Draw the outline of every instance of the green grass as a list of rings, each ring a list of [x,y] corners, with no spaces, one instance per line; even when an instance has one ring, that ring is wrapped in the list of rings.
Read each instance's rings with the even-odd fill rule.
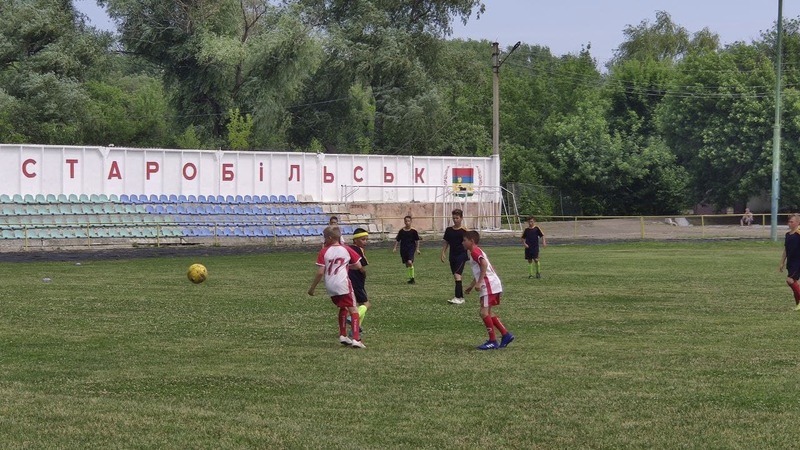
[[[400,258],[386,249],[370,248],[367,286],[375,307],[366,318],[365,350],[346,349],[337,344],[336,310],[320,285],[314,298],[305,294],[314,272],[314,252],[112,261],[2,263],[0,271],[0,440],[5,448],[390,448],[791,448],[800,441],[800,397],[796,335],[800,318],[778,268],[781,244],[754,242],[550,246],[542,251],[543,279],[529,281],[521,247],[484,247],[504,281],[505,295],[498,313],[518,339],[506,350],[479,352],[473,348],[486,339],[474,295],[461,307],[445,303],[453,295],[448,266],[438,261],[438,249],[424,249],[417,262],[417,286],[406,286]],[[186,267],[199,260],[209,268],[211,280],[195,287],[185,279]]]

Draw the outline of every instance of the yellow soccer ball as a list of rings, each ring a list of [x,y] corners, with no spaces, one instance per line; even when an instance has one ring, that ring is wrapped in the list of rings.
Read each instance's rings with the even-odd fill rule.
[[[208,272],[205,266],[201,264],[197,263],[191,265],[188,270],[187,275],[188,279],[193,283],[198,284],[204,282],[208,276]]]

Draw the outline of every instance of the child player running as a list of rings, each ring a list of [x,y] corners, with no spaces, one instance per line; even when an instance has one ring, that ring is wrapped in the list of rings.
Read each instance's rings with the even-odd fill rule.
[[[399,243],[401,260],[407,268],[408,284],[415,284],[415,279],[414,260],[415,254],[420,254],[419,243],[421,239],[417,231],[411,226],[412,222],[412,217],[408,215],[404,217],[404,227],[398,231],[394,248],[393,253],[397,251]]]
[[[541,238],[543,247],[547,247],[547,242],[542,230],[538,226],[534,217],[528,217],[528,227],[523,231],[522,238],[522,243],[525,249],[525,258],[528,262],[529,266],[529,278],[533,278],[534,274],[533,270],[535,262],[535,278],[541,278],[540,270],[539,251],[539,238]]]
[[[779,270],[783,271],[785,267],[788,271],[786,281],[787,285],[791,288],[796,303],[795,310],[800,312],[800,284],[797,282],[800,277],[800,232],[797,231],[800,224],[800,215],[796,214],[789,215],[788,224],[789,230],[785,235],[784,249]]]
[[[514,339],[514,335],[505,328],[500,319],[492,310],[492,306],[499,306],[502,292],[502,284],[486,254],[479,246],[480,237],[477,231],[472,230],[466,232],[463,242],[471,260],[474,279],[466,289],[466,294],[470,293],[473,288],[477,288],[480,298],[480,314],[489,336],[485,343],[477,347],[480,350],[490,350],[507,347]],[[496,338],[495,327],[501,334],[501,340],[498,345]]]
[[[353,236],[353,244],[348,245],[352,250],[359,255],[359,259],[360,267],[351,266],[349,270],[349,275],[357,305],[358,314],[360,321],[360,326],[363,326],[366,314],[371,305],[369,301],[365,287],[366,277],[367,276],[365,267],[368,263],[365,254],[365,249],[368,239],[368,231],[362,228],[355,228]],[[364,332],[360,327],[358,332]]]
[[[318,270],[307,293],[312,296],[318,283],[324,278],[325,286],[333,302],[339,309],[338,317],[339,333],[339,342],[344,345],[350,345],[356,348],[365,348],[365,345],[361,342],[359,330],[359,315],[351,283],[348,274],[348,266],[358,270],[361,266],[359,261],[360,256],[350,248],[340,244],[341,234],[338,227],[327,226],[324,230],[325,245],[318,254],[316,263]],[[346,320],[350,314],[352,330],[352,339],[347,336],[346,327]]]
[[[464,237],[467,230],[462,227],[463,217],[463,211],[460,209],[453,209],[452,215],[453,226],[446,228],[443,238],[444,242],[441,252],[441,261],[445,263],[445,253],[449,246],[449,260],[451,272],[453,275],[455,283],[455,294],[454,298],[447,301],[452,304],[464,304],[463,294],[462,275],[464,266],[469,259],[463,244]]]

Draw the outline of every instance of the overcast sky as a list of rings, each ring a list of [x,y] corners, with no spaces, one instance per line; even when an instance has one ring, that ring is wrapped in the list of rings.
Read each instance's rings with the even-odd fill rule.
[[[662,10],[668,12],[676,23],[694,33],[705,27],[718,34],[723,44],[739,41],[749,42],[760,37],[760,31],[770,29],[777,19],[778,0],[574,0],[564,1],[544,0],[484,0],[486,11],[478,20],[474,15],[465,26],[458,23],[453,32],[456,38],[497,41],[503,49],[519,41],[548,47],[556,55],[579,52],[582,46],[591,44],[591,53],[601,68],[612,56],[614,51],[624,39],[623,30],[627,25],[638,25],[643,19],[654,23],[656,11]],[[114,25],[94,0],[74,0],[76,7],[89,17],[92,24],[101,29],[113,29]],[[797,18],[800,14],[800,0],[786,0],[783,6],[784,18]]]
[[[637,25],[644,20],[655,22],[656,11],[667,11],[675,23],[694,33],[706,27],[719,35],[723,44],[739,41],[749,42],[760,37],[760,31],[771,29],[778,19],[778,0],[573,0],[566,1],[508,0],[485,0],[486,11],[478,20],[474,15],[465,26],[458,24],[455,28],[454,37],[469,39],[485,39],[499,42],[504,49],[518,41],[549,47],[552,53],[559,55],[579,52],[583,46],[591,43],[591,53],[601,67],[613,56],[613,52],[624,40],[623,30],[628,25]],[[800,17],[800,0],[786,0],[783,6],[784,19]]]

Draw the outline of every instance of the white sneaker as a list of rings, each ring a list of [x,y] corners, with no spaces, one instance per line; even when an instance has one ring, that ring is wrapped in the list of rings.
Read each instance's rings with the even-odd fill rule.
[[[447,301],[450,303],[453,304],[462,304],[466,301],[462,298],[459,298],[455,297]]]
[[[366,346],[359,340],[352,340],[352,344],[351,342],[352,347],[357,348],[366,348]]]
[[[340,335],[339,338],[339,342],[344,345],[353,345],[353,340],[351,340],[348,336]]]

